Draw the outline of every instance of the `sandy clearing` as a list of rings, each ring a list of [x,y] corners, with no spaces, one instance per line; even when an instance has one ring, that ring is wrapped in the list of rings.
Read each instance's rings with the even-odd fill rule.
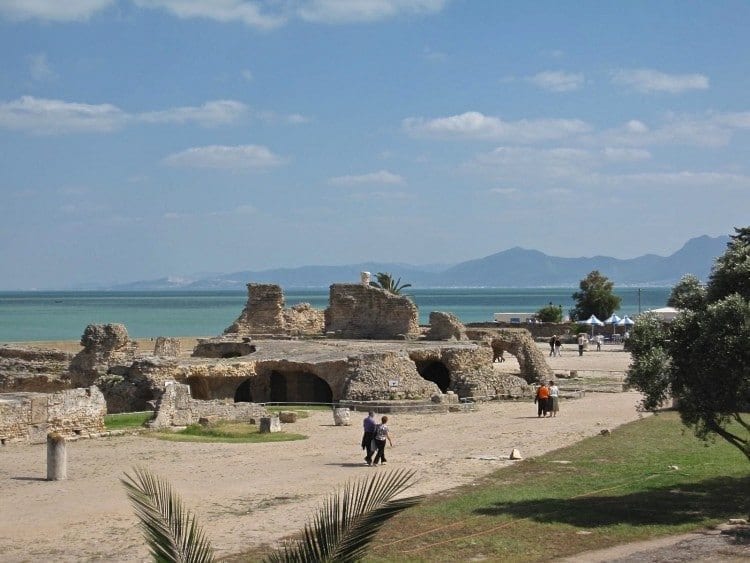
[[[0,561],[50,560],[67,561],[107,560],[112,561],[148,561],[147,552],[119,480],[136,463],[166,477],[199,515],[220,555],[239,552],[253,545],[271,542],[300,529],[322,498],[346,480],[386,469],[365,467],[359,444],[361,433],[360,414],[354,413],[352,427],[336,427],[329,412],[319,412],[288,427],[310,437],[305,441],[268,444],[197,444],[166,442],[140,436],[77,441],[68,445],[68,481],[44,482],[46,445],[14,445],[0,449],[0,546]],[[417,470],[420,480],[415,492],[433,493],[464,484],[509,463],[507,456],[514,447],[529,457],[567,445],[642,416],[637,411],[638,393],[592,393],[581,399],[562,402],[560,417],[538,420],[533,402],[493,402],[480,405],[476,412],[426,415],[408,414],[393,415],[390,423],[397,446],[387,451],[390,467],[409,467]]]

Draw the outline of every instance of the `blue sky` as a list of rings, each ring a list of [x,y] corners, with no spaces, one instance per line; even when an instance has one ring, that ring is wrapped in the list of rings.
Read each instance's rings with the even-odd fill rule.
[[[559,256],[671,254],[692,236],[729,234],[735,226],[748,225],[750,207],[750,3],[743,1],[691,2],[521,2],[445,0],[0,0],[0,289],[63,288],[86,282],[108,283],[194,274],[375,260],[424,264],[460,262],[519,245]]]

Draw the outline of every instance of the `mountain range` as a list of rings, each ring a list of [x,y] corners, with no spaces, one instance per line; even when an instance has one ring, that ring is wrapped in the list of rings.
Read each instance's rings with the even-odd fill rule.
[[[361,271],[388,272],[415,287],[559,287],[576,286],[590,271],[597,270],[619,286],[672,286],[686,273],[694,274],[703,281],[707,280],[715,259],[723,253],[729,240],[728,236],[711,237],[704,235],[690,240],[679,250],[668,256],[649,254],[630,259],[620,259],[604,256],[569,258],[549,256],[539,251],[516,247],[481,258],[452,265],[415,266],[407,264],[370,262],[337,266],[307,266],[256,271],[242,271],[226,274],[203,274],[190,277],[166,278],[133,282],[100,289],[123,290],[243,290],[248,282],[279,284],[284,288],[327,287],[333,283],[357,282]]]

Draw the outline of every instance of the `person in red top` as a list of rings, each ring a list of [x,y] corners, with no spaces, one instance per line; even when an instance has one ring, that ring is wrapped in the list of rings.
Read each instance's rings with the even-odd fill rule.
[[[547,383],[542,383],[537,390],[534,402],[537,404],[538,410],[538,417],[546,416],[550,410],[549,405],[549,398],[550,396],[549,389],[546,384]]]

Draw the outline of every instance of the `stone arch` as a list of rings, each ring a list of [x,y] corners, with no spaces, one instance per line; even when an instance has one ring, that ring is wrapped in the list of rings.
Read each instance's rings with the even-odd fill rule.
[[[540,351],[529,332],[525,329],[499,329],[483,331],[479,329],[474,331],[466,331],[473,340],[483,340],[489,343],[493,351],[493,356],[501,355],[504,351],[515,356],[519,364],[521,377],[530,383],[549,380],[552,376],[552,372],[547,363],[544,354]]]
[[[451,383],[451,375],[450,371],[442,361],[432,359],[420,360],[415,361],[417,371],[421,377],[436,384],[439,388],[441,392],[445,393],[449,390]]]
[[[300,370],[286,370],[277,368],[270,372],[269,385],[270,391],[269,402],[316,403],[333,403],[333,392],[328,382],[311,372]]]
[[[210,387],[206,378],[197,376],[187,377],[186,383],[189,385],[192,398],[203,400],[208,400],[212,399]]]
[[[239,385],[236,390],[234,396],[234,402],[254,402],[253,399],[251,385],[251,379],[247,379]]]

